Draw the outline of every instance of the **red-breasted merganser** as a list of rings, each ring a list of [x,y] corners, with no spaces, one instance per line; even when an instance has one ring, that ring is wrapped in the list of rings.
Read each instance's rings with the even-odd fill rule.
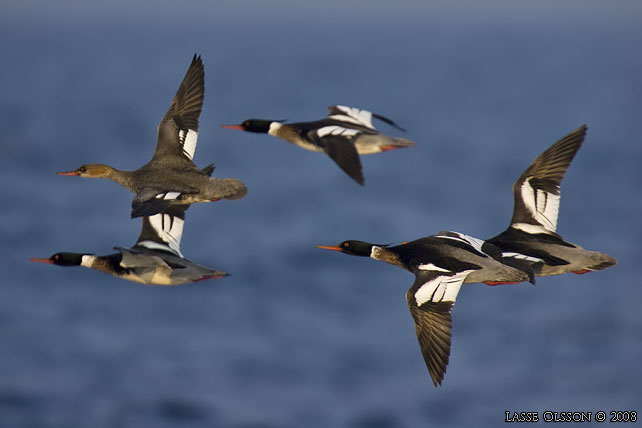
[[[222,199],[240,199],[247,193],[247,189],[241,181],[233,178],[212,178],[208,174],[197,168],[192,160],[197,143],[199,120],[204,97],[204,67],[200,56],[195,56],[165,115],[158,126],[157,146],[152,159],[142,167],[134,171],[121,171],[103,164],[90,164],[84,165],[73,171],[57,173],[61,175],[73,175],[83,177],[107,178],[120,184],[136,194],[132,202],[132,217],[149,216],[164,212],[171,206],[214,201]]]
[[[435,386],[441,385],[449,359],[451,343],[451,310],[463,283],[483,283],[494,285],[527,281],[534,283],[533,271],[514,268],[502,263],[501,251],[493,245],[461,233],[447,231],[396,246],[378,245],[361,241],[350,240],[342,242],[336,246],[319,246],[319,248],[338,251],[350,255],[368,257],[395,265],[414,274],[416,279],[406,294],[408,306],[415,323],[417,338],[428,370]]]
[[[153,285],[174,285],[223,277],[229,274],[205,267],[184,258],[180,250],[180,243],[187,206],[174,206],[167,209],[165,213],[142,218],[142,230],[135,245],[131,248],[116,247],[117,253],[101,256],[83,253],[58,252],[46,259],[32,258],[31,261],[47,263],[63,266],[82,266],[97,270],[126,280]]]
[[[377,131],[372,124],[372,118],[379,119],[405,132],[405,130],[386,117],[363,110],[351,107],[337,105],[329,107],[329,115],[322,119],[312,122],[280,123],[283,121],[273,120],[249,119],[238,125],[222,125],[223,128],[234,129],[258,133],[266,133],[285,140],[305,149],[313,151],[326,153],[340,168],[361,185],[365,184],[359,155],[377,153],[405,147],[416,146],[414,142],[408,139],[388,136]]]
[[[607,268],[616,264],[616,260],[610,256],[599,252],[586,250],[578,245],[564,241],[561,235],[556,233],[556,229],[560,202],[561,182],[571,162],[584,141],[587,127],[583,125],[558,141],[541,154],[524,172],[513,185],[514,201],[514,210],[510,225],[505,231],[487,241],[500,248],[505,258],[529,263],[537,276],[547,276],[573,272],[579,274]]]

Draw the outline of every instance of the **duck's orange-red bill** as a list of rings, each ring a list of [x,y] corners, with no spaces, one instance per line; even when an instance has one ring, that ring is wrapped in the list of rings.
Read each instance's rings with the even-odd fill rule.
[[[55,174],[59,175],[76,176],[80,175],[79,174],[79,173],[75,171],[71,171],[69,172],[58,172]]]
[[[328,246],[318,245],[317,248],[341,252],[342,250],[342,248],[338,246]]]
[[[221,127],[227,129],[244,130],[244,128],[240,125],[221,125]]]
[[[49,259],[34,258],[30,258],[31,261],[33,262],[37,262],[53,264],[53,261]]]

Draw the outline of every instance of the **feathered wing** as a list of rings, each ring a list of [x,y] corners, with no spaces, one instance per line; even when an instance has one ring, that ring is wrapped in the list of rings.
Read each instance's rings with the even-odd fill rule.
[[[484,250],[485,241],[459,232],[451,231],[441,231],[433,236],[436,238],[452,240],[453,241],[458,242],[466,247],[473,249],[481,256],[489,255]]]
[[[381,115],[366,110],[340,105],[329,106],[329,111],[328,118],[343,121],[352,122],[365,127],[375,130],[375,128],[372,123],[372,119],[373,117],[382,121],[404,132],[405,130],[390,119]]]
[[[322,147],[332,160],[346,173],[354,180],[361,185],[365,184],[362,167],[358,153],[354,143],[350,140],[346,140],[344,137],[330,134],[327,134],[321,137],[316,137],[317,144]]]
[[[329,113],[327,118],[345,122],[353,123],[370,129],[375,130],[372,121],[373,114],[369,111],[347,106],[337,105],[329,106]]]
[[[187,161],[191,162],[195,151],[198,137],[199,119],[202,108],[204,96],[204,67],[200,56],[194,55],[192,62],[167,111],[158,127],[158,138],[154,158],[171,155],[180,157]]]
[[[178,189],[179,185],[173,185],[178,190],[167,191],[156,188],[143,188],[132,200],[131,207],[132,205],[131,218],[144,217],[149,217],[168,212],[169,208],[177,205],[176,201],[186,195],[195,194],[199,193],[198,189],[185,187]]]
[[[415,323],[416,334],[424,360],[432,380],[435,386],[441,385],[448,365],[451,345],[451,331],[452,327],[451,310],[454,304],[458,293],[466,277],[472,270],[460,272],[452,272],[432,264],[427,264],[417,270],[415,281],[406,294],[408,306]]]
[[[310,131],[307,134],[308,138],[317,146],[323,150],[342,170],[361,185],[364,185],[365,181],[363,175],[362,167],[359,156],[353,139],[363,133],[362,125],[359,125],[355,128],[353,124],[347,122],[344,126],[338,122],[333,123]]]
[[[557,141],[541,154],[535,160],[518,179],[513,186],[514,200],[514,209],[511,226],[527,231],[531,230],[543,233],[555,233],[557,224],[560,200],[560,188],[561,182],[570,164],[583,142],[588,128],[584,125]]]
[[[166,251],[171,253],[179,257],[183,257],[180,249],[180,245],[185,217],[185,212],[189,205],[183,206],[171,206],[165,213],[148,216],[142,218],[142,230],[134,247],[144,247],[148,249]]]

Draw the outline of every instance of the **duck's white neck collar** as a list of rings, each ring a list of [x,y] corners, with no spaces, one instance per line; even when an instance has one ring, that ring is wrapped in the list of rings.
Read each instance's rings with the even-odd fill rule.
[[[281,128],[282,124],[278,122],[272,122],[270,125],[268,132],[268,134],[275,136],[276,136],[279,129]]]

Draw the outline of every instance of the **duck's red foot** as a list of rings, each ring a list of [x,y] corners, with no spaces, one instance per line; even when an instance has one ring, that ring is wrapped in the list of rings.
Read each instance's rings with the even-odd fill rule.
[[[210,202],[214,202],[219,201],[222,199],[220,198],[214,198],[210,200],[212,201]]]
[[[574,274],[584,274],[592,271],[588,269],[583,269],[585,270],[573,271]]]
[[[400,148],[399,146],[389,145],[387,146],[382,146],[380,150],[383,152],[388,151],[389,151]]]
[[[486,282],[483,283],[490,286],[492,286],[507,284],[518,284],[518,282],[512,282],[494,281],[488,281]]]

